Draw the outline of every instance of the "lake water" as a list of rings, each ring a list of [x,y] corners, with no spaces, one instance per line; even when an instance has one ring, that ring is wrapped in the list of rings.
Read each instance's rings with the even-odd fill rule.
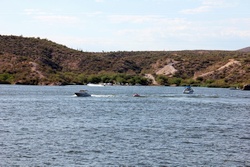
[[[32,166],[115,166],[232,166],[250,166],[250,91],[208,88],[194,88],[195,93],[191,95],[182,94],[183,87],[123,86],[92,87],[82,86],[32,86],[0,85],[0,166],[19,166],[23,167]],[[92,97],[77,97],[73,94],[81,89],[87,89]],[[131,97],[135,93],[138,93],[144,97]]]

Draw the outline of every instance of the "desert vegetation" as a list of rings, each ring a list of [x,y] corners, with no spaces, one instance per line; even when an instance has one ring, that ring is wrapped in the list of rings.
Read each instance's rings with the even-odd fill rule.
[[[167,51],[128,51],[106,52],[84,52],[80,50],[75,50],[53,42],[46,39],[34,38],[27,38],[20,36],[8,36],[0,35],[0,83],[5,84],[20,84],[43,85],[59,85],[97,83],[111,83],[125,85],[149,85],[153,84],[152,79],[145,77],[147,73],[153,76],[158,85],[188,85],[214,87],[227,87],[234,86],[241,87],[245,84],[250,84],[250,53],[247,49],[235,51],[201,50]]]

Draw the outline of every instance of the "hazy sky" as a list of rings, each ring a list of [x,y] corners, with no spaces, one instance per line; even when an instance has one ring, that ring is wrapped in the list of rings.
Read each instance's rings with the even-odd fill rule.
[[[245,47],[250,46],[250,0],[1,0],[0,5],[0,35],[15,35],[27,37],[36,37],[45,38],[72,48],[87,51],[121,51],[162,50],[181,50],[206,49],[233,50]]]

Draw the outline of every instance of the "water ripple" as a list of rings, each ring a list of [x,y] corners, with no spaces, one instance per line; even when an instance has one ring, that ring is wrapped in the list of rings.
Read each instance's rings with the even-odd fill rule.
[[[0,102],[0,166],[103,166],[230,166],[250,166],[250,133],[250,105],[248,101],[250,95],[242,91],[229,92],[225,89],[215,89],[197,88],[194,95],[182,95],[182,88],[158,87],[105,87],[98,89],[90,88],[94,95],[89,98],[78,98],[73,96],[73,92],[80,90],[81,86],[54,87],[10,86],[4,86]],[[132,98],[135,91],[145,96],[144,98]]]

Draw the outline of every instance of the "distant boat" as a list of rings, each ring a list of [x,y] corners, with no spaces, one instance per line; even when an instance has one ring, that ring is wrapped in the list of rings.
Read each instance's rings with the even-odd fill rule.
[[[75,95],[77,95],[79,97],[87,97],[92,96],[86,91],[88,90],[80,90],[80,91],[75,93]]]
[[[98,87],[103,87],[105,85],[101,84],[98,84],[88,83],[87,86],[90,86],[95,87],[93,86]]]
[[[190,87],[192,86],[188,86],[184,89],[183,93],[186,94],[193,94],[194,92],[194,90]]]
[[[231,87],[228,89],[233,90],[240,90],[240,88],[238,87]]]
[[[104,86],[113,86],[113,83],[104,83]]]
[[[142,97],[140,95],[136,93],[136,94],[133,95],[133,97]]]

